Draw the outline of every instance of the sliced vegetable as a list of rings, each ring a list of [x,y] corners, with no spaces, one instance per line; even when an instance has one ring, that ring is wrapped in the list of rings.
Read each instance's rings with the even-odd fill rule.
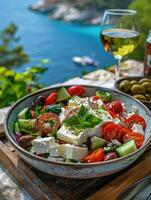
[[[78,162],[72,159],[65,159],[65,162],[68,163],[76,163]]]
[[[119,101],[114,101],[109,104],[109,109],[116,114],[121,114],[123,111],[123,107],[121,102]]]
[[[68,93],[72,96],[76,96],[74,95],[79,96],[83,96],[81,95],[85,94],[86,90],[85,87],[78,85],[74,86],[72,86],[68,88]]]
[[[38,119],[38,129],[41,135],[46,135],[50,133],[53,133],[51,132],[55,129],[58,129],[60,126],[60,121],[58,115],[54,114],[56,113],[48,112],[50,113],[45,113],[39,116]]]
[[[45,103],[47,105],[55,104],[57,99],[57,93],[55,92],[53,92],[46,98]]]
[[[19,132],[19,127],[18,122],[15,122],[14,128],[16,134],[17,133]]]
[[[134,140],[131,140],[125,143],[119,147],[118,146],[115,150],[117,154],[121,157],[125,156],[137,150],[137,148]]]
[[[101,91],[97,91],[96,93],[96,97],[97,96],[104,102],[109,102],[111,99],[111,94],[109,92]]]
[[[30,112],[29,108],[25,108],[18,114],[18,118],[21,119],[30,119],[32,117]]]
[[[71,97],[67,90],[63,87],[59,89],[58,92],[56,102],[60,102],[68,99]]]
[[[106,143],[106,141],[102,138],[95,136],[92,138],[91,139],[91,148],[92,150],[96,149],[100,147],[103,147]]]
[[[114,139],[117,139],[118,141],[122,141],[123,137],[122,127],[119,125],[111,122],[112,123],[110,123],[107,124],[103,127],[102,132],[104,139],[110,142]]]
[[[144,118],[139,115],[135,114],[132,115],[128,118],[124,120],[124,123],[130,128],[132,128],[133,124],[137,124],[142,125],[143,129],[147,128],[146,127],[146,123],[144,119]]]
[[[110,160],[118,158],[118,156],[115,152],[111,152],[104,155],[104,161]]]
[[[101,148],[94,150],[93,152],[89,154],[81,160],[83,161],[81,162],[91,163],[95,162],[99,162],[103,161],[104,157],[104,150]]]
[[[34,130],[36,127],[36,119],[18,119],[18,123],[19,129],[30,130]]]
[[[55,104],[57,105],[47,105],[44,110],[46,111],[44,112],[51,112],[56,114],[60,114],[61,112],[61,105],[59,104]]]
[[[90,97],[94,100],[92,101],[96,101],[100,99],[100,97],[96,95],[97,96],[95,96]]]
[[[141,147],[144,141],[144,135],[141,134],[136,132],[131,132],[127,133],[125,136],[124,134],[123,141],[126,142],[130,140],[134,140],[136,144],[137,148]]]

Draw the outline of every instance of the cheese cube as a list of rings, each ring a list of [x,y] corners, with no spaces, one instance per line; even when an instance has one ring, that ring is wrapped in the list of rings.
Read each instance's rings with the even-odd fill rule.
[[[33,146],[33,150],[36,154],[40,154],[47,153],[49,152],[49,148],[50,146],[54,146],[55,144],[55,139],[52,137],[47,137],[45,138],[37,138],[32,141]]]
[[[141,125],[134,123],[132,127],[132,131],[137,132],[143,135],[144,135],[144,133],[142,125]]]
[[[78,161],[79,161],[88,154],[88,148],[73,146],[75,145],[65,144],[64,149],[64,158],[71,159]]]
[[[50,157],[63,157],[64,155],[64,144],[60,145],[56,145],[49,148],[49,153]]]

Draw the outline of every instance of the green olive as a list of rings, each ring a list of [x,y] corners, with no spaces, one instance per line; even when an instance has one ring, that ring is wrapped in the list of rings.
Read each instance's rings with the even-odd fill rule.
[[[142,78],[144,79],[140,79],[139,82],[141,84],[144,82],[151,82],[151,79],[149,78]]]
[[[124,92],[129,92],[131,88],[131,84],[128,80],[124,80],[120,82],[122,83],[119,84],[119,89]]]
[[[144,95],[140,94],[135,94],[137,95],[133,95],[133,97],[139,100],[146,100],[146,97]]]
[[[151,101],[151,94],[145,94],[146,97],[148,101]]]
[[[146,90],[145,87],[141,86],[143,85],[135,84],[137,85],[133,85],[131,89],[131,91],[133,95],[138,94],[145,94]]]
[[[131,85],[134,85],[138,83],[138,81],[136,80],[132,80],[130,81]]]
[[[149,93],[151,93],[151,82],[143,82],[141,85],[147,89],[145,90]]]

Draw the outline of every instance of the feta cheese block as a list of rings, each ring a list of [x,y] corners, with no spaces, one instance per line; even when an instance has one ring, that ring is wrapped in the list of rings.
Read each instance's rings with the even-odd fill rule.
[[[58,130],[57,134],[57,138],[71,144],[76,144],[74,145],[80,146],[87,141],[88,137],[93,136],[98,136],[100,133],[100,127],[99,125],[93,128],[87,128],[82,131],[83,132],[77,133],[76,133],[64,125]]]
[[[79,161],[83,158],[88,154],[88,148],[82,147],[78,147],[73,145],[67,144],[65,144],[64,147],[64,158],[68,159],[72,159],[78,161]]]
[[[39,154],[48,153],[49,151],[50,146],[54,146],[55,145],[55,141],[54,137],[48,137],[44,138],[37,138],[32,141],[33,147],[33,151],[37,154]]]
[[[75,144],[76,145],[81,146],[81,144],[87,141],[87,136],[85,132],[84,131],[80,133],[76,134],[77,133],[73,133],[75,132],[69,129],[69,128],[64,125],[58,130],[57,134],[57,138],[71,144]]]
[[[141,125],[134,123],[132,127],[132,131],[137,132],[143,135],[144,135],[144,131],[142,125]]]
[[[56,144],[58,145],[52,146],[49,148],[49,153],[50,157],[64,157],[64,144],[60,145]]]

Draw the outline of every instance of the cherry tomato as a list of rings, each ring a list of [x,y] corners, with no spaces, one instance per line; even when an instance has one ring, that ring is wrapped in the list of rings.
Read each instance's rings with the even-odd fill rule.
[[[91,97],[93,101],[96,101],[100,99],[99,96],[93,96]]]
[[[132,127],[134,123],[141,125],[142,125],[143,129],[147,128],[146,127],[146,123],[143,117],[140,116],[136,114],[131,115],[129,118],[128,118],[124,120],[124,122],[129,128],[133,128]]]
[[[54,128],[55,129],[58,129],[60,126],[60,121],[58,115],[57,115],[53,113],[49,112],[50,113],[45,113],[39,116],[38,119],[38,128],[42,136],[43,135],[47,135],[47,134],[52,132]]]
[[[108,105],[106,105],[105,107],[106,111],[112,116],[112,118],[116,119],[114,118],[119,118],[119,115],[115,113],[110,110]]]
[[[97,149],[92,152],[88,155],[82,159],[82,162],[91,163],[95,162],[99,162],[103,161],[104,155],[104,150],[102,148],[98,148],[100,149]]]
[[[45,103],[46,105],[55,104],[56,103],[57,93],[55,92],[53,92],[46,98]]]
[[[77,96],[82,96],[86,91],[86,90],[83,86],[77,85],[76,86],[72,86],[68,88],[68,93],[72,96],[76,95]]]
[[[112,122],[107,124],[103,127],[102,132],[104,139],[110,142],[114,139],[116,139],[121,142],[123,141],[123,137],[126,133],[130,131],[129,129],[120,125],[116,124]]]
[[[123,107],[121,102],[117,100],[118,101],[114,101],[109,104],[109,109],[116,114],[121,114],[123,111]]]
[[[123,138],[124,143],[125,142],[131,140],[133,140],[134,138],[137,148],[141,147],[144,141],[144,136],[142,134],[135,132],[131,132],[127,133]]]
[[[118,158],[118,155],[114,152],[110,152],[104,155],[104,161],[110,160]]]

